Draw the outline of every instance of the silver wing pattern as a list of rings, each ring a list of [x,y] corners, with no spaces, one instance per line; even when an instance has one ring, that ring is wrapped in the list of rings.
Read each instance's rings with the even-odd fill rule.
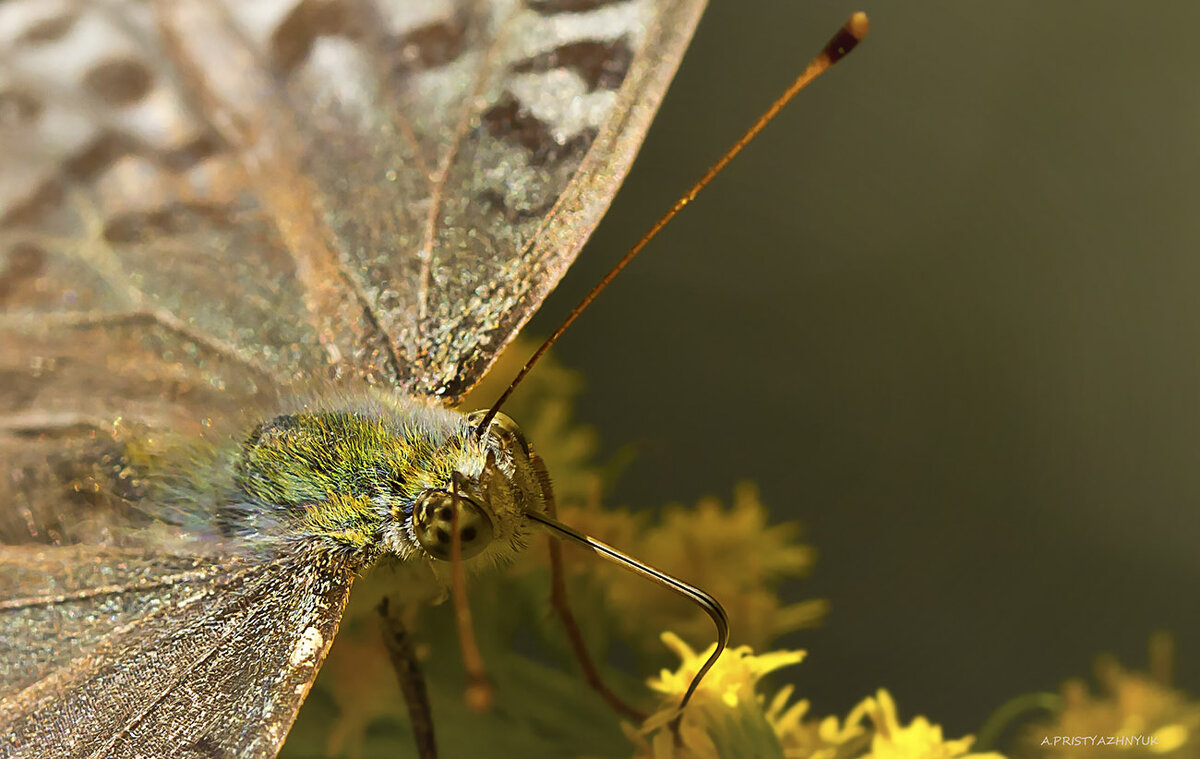
[[[150,551],[137,536],[167,524],[138,477],[145,442],[165,432],[181,439],[235,423],[312,384],[369,382],[454,403],[474,384],[559,280],[608,206],[629,167],[698,20],[704,0],[229,0],[10,0],[0,4],[0,595],[0,754],[274,756],[334,636],[351,579],[341,567],[259,556],[198,538]],[[238,724],[215,731],[217,715],[234,713]]]
[[[695,0],[412,0],[392,4],[330,0],[258,0],[226,6],[195,0],[73,3],[66,0],[6,2],[1,20],[4,172],[0,179],[0,228],[8,262],[2,292],[21,315],[46,317],[10,325],[26,331],[86,330],[107,341],[130,328],[239,365],[226,382],[227,390],[314,376],[356,375],[454,401],[470,388],[557,282],[607,207],[629,166],[698,19],[702,3]]]

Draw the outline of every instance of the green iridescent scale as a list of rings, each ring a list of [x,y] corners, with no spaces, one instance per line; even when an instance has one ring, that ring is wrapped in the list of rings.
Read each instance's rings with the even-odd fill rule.
[[[382,551],[381,538],[385,518],[394,513],[408,518],[419,495],[429,489],[448,488],[451,476],[465,446],[469,430],[464,423],[432,426],[427,418],[417,425],[411,419],[371,416],[344,410],[280,416],[257,427],[244,443],[234,469],[231,502],[222,505],[228,514],[226,527],[237,534],[256,534],[262,531],[255,521],[264,513],[285,512],[289,518],[286,523],[292,540],[311,542],[352,556],[356,563],[367,563]]]

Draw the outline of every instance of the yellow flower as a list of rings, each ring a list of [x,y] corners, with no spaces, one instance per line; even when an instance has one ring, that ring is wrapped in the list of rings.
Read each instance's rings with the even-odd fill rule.
[[[806,654],[802,651],[778,651],[755,656],[749,646],[741,646],[724,653],[705,677],[691,702],[700,709],[712,701],[733,710],[743,703],[762,701],[754,692],[758,681],[771,672],[801,662]],[[657,678],[648,681],[651,688],[668,697],[681,698],[701,666],[713,654],[715,643],[699,654],[674,633],[666,632],[661,636],[664,643],[680,657],[683,663],[674,672],[664,669]]]
[[[715,645],[698,653],[675,634],[666,631],[661,637],[664,643],[680,657],[682,664],[675,670],[664,670],[648,684],[664,697],[663,708],[649,717],[638,731],[626,725],[626,734],[635,742],[635,757],[652,757],[656,759],[700,759],[737,756],[781,756],[777,735],[762,696],[755,692],[758,681],[771,672],[800,662],[806,655],[801,651],[779,651],[755,656],[748,645],[726,650],[706,675],[683,714],[677,743],[671,723],[678,715],[678,705],[696,673],[712,653]]]
[[[900,722],[893,698],[883,689],[862,702],[842,722],[835,717],[805,720],[811,706],[806,699],[790,704],[793,687],[783,687],[769,701],[756,691],[759,682],[769,673],[802,661],[802,651],[779,651],[756,655],[745,645],[726,652],[711,669],[684,712],[677,742],[670,724],[678,714],[677,705],[696,672],[711,653],[712,647],[699,654],[672,633],[663,633],[663,640],[682,660],[678,670],[664,671],[648,685],[667,699],[663,708],[648,718],[639,731],[626,724],[625,731],[635,745],[637,759],[699,759],[743,757],[793,759],[1003,759],[997,754],[969,754],[972,737],[946,741],[940,727],[919,716],[906,725]]]
[[[931,723],[924,717],[917,715],[908,726],[900,725],[894,701],[886,690],[880,689],[874,698],[869,697],[859,704],[847,719],[848,723],[855,721],[856,715],[865,715],[874,730],[870,751],[866,756],[872,759],[1003,759],[999,754],[968,754],[969,749],[974,739],[970,736],[955,740],[944,739],[941,727]]]
[[[1110,657],[1100,658],[1096,668],[1101,693],[1093,694],[1086,684],[1079,680],[1070,680],[1062,687],[1062,707],[1052,721],[1037,725],[1025,736],[1026,744],[1036,756],[1086,759],[1111,756],[1118,749],[1122,757],[1197,756],[1200,752],[1200,704],[1169,685],[1170,672],[1173,667],[1173,643],[1168,635],[1161,633],[1151,638],[1151,673],[1129,672]],[[1055,743],[1054,739],[1072,738],[1076,736],[1100,736],[1128,742],[1119,749],[1107,743],[1091,745],[1081,741],[1082,745]]]

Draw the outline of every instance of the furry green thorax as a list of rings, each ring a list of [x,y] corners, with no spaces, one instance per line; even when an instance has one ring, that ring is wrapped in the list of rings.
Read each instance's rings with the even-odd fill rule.
[[[268,535],[285,545],[299,543],[339,555],[356,565],[364,565],[385,554],[447,559],[452,523],[458,527],[465,556],[482,553],[495,561],[504,561],[524,546],[529,529],[524,513],[531,509],[543,511],[548,486],[538,459],[510,420],[500,419],[480,438],[466,415],[410,401],[365,407],[322,409],[282,415],[256,426],[242,445],[233,468],[233,489],[223,509],[222,528],[240,535]]]

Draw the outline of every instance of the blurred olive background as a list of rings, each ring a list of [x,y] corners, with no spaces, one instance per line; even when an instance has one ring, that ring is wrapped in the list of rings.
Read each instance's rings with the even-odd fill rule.
[[[638,261],[560,343],[559,357],[588,380],[578,417],[598,426],[608,453],[632,442],[640,450],[609,502],[648,508],[710,494],[728,495],[738,479],[755,481],[777,520],[801,520],[821,555],[814,578],[788,589],[796,598],[827,597],[834,609],[825,626],[784,640],[811,653],[792,674],[817,714],[841,713],[879,686],[891,688],[905,717],[925,712],[955,735],[971,731],[1002,701],[1091,672],[1095,654],[1111,650],[1129,665],[1144,666],[1147,634],[1160,627],[1177,633],[1179,684],[1200,692],[1200,611],[1197,607],[1200,480],[1200,46],[1194,43],[1200,8],[1195,2],[883,2],[714,0],[637,165],[601,229],[532,327],[542,335],[792,78],[853,9],[871,13],[871,37],[800,99]]]

